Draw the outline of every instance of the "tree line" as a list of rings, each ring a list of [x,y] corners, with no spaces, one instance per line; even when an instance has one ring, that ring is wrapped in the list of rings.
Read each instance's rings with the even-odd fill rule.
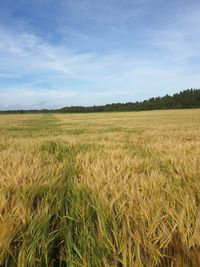
[[[140,111],[149,110],[172,109],[196,108],[200,108],[200,89],[187,89],[180,92],[172,95],[173,96],[168,95],[168,94],[162,97],[153,97],[147,100],[134,102],[120,103],[115,103],[103,105],[95,106],[73,106],[65,107],[58,109],[53,109],[31,110],[14,110],[0,111],[2,113],[52,113],[50,112],[59,113],[77,113],[100,112],[110,112],[119,111],[117,112],[126,111]]]

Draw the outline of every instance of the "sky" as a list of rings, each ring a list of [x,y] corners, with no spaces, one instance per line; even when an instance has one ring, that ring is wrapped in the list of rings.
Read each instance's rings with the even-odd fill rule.
[[[0,0],[0,109],[30,109],[53,108],[75,105],[97,105],[118,102],[129,102],[147,99],[153,96],[162,96],[166,94],[172,94],[188,88],[200,88],[200,0],[194,0],[67,0]]]

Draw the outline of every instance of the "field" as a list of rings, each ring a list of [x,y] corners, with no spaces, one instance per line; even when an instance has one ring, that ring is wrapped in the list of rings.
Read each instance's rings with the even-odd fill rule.
[[[187,267],[200,266],[200,109],[179,110],[115,113],[63,114],[0,115],[0,266],[33,267],[37,266],[102,267],[118,267],[122,266],[133,267],[174,266]]]

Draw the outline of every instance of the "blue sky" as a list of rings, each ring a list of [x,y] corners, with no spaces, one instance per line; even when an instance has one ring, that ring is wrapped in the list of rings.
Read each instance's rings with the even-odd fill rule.
[[[200,0],[194,0],[97,0],[16,0],[0,0],[0,109],[33,108],[54,108],[73,105],[88,105],[141,100],[154,96],[172,94],[186,88],[200,88]]]

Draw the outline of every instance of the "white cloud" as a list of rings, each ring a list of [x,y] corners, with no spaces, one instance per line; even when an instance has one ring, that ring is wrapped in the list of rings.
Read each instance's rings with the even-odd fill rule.
[[[7,88],[6,90],[2,91],[1,92],[1,97],[0,108],[3,109],[7,109],[15,107],[15,108],[19,108],[23,105],[26,109],[37,108],[49,108],[57,106],[61,103],[64,105],[66,103],[70,104],[69,103],[69,99],[76,97],[79,93],[77,90],[71,90],[67,89],[57,90],[56,89],[52,90],[40,88],[36,90],[31,87],[27,88],[27,86],[25,89],[21,88]]]
[[[200,11],[194,8],[184,15],[180,12],[172,22],[165,25],[164,29],[154,28],[150,28],[149,31],[141,33],[140,39],[134,42],[141,43],[142,48],[137,50],[126,49],[109,51],[101,53],[87,52],[89,53],[78,52],[70,46],[68,46],[67,39],[59,44],[46,42],[44,39],[29,31],[13,32],[5,28],[0,27],[0,77],[8,82],[0,84],[0,109],[6,102],[13,106],[17,103],[31,107],[41,107],[57,105],[59,106],[66,105],[107,103],[115,101],[133,101],[159,94],[173,93],[177,90],[189,87],[199,87],[200,81],[200,64],[190,64],[190,61],[200,57],[199,40],[200,27],[198,22]],[[113,12],[113,16],[119,16],[120,10],[113,3],[107,2],[107,7],[105,16],[108,24],[109,18],[108,13]],[[131,18],[132,10],[125,12],[124,17],[119,18],[118,22],[126,26],[127,19]],[[142,5],[146,0],[138,1],[134,2],[139,6],[135,12],[138,16],[142,15]],[[92,37],[80,32],[77,37],[87,39],[89,43]],[[73,2],[74,8],[79,1]],[[124,27],[119,28],[119,32],[124,30]],[[80,6],[78,11],[86,7]],[[100,4],[96,3],[94,9]],[[116,22],[116,28],[118,31],[118,25]],[[70,33],[76,35],[76,31]],[[105,7],[102,7],[102,13]]]

